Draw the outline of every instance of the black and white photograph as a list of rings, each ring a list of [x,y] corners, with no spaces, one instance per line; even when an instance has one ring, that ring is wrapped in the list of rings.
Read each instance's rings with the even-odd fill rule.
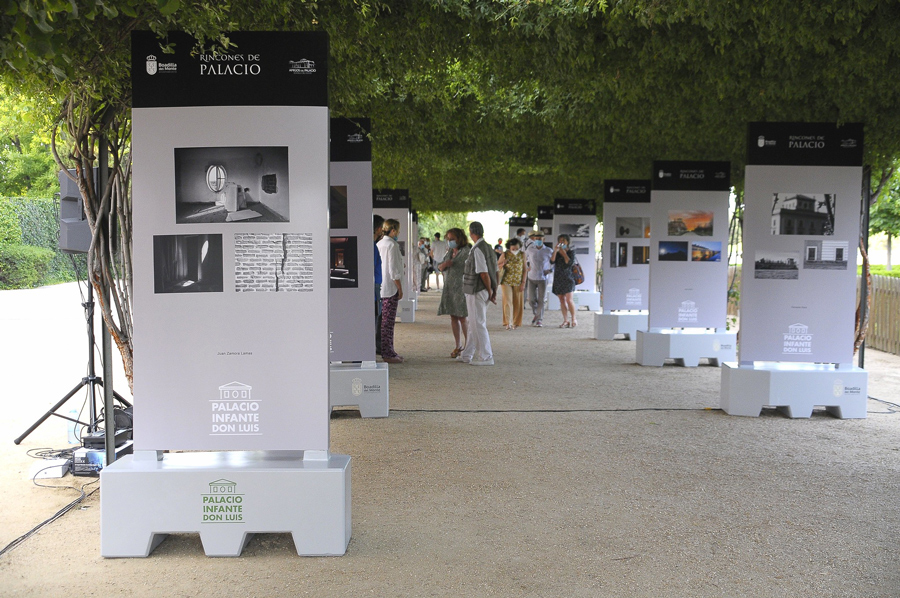
[[[203,147],[174,149],[176,224],[240,222],[290,222],[288,147],[274,147]]]
[[[615,236],[619,238],[649,238],[650,234],[650,218],[630,217],[617,217],[615,221]]]
[[[794,235],[829,236],[834,235],[836,202],[836,194],[796,193],[773,193],[771,216],[771,235]]]
[[[648,265],[650,255],[649,250],[649,246],[632,246],[632,264],[637,265]]]
[[[313,278],[313,233],[261,233],[242,232],[234,234],[235,270],[235,292],[310,292],[314,291]]]
[[[797,280],[799,277],[799,261],[800,257],[799,252],[783,251],[757,251],[755,255],[754,268],[754,279],[761,279],[790,280]]]
[[[618,267],[626,267],[628,264],[628,243],[618,243],[618,248],[617,259]]]
[[[688,242],[680,241],[659,241],[658,258],[659,261],[688,261]]]
[[[586,223],[584,224],[564,223],[559,225],[559,234],[566,234],[572,239],[575,244],[574,239],[579,238],[589,238],[592,233],[592,226]]]
[[[359,272],[358,266],[357,237],[351,236],[347,237],[330,237],[330,288],[358,288],[359,284],[358,278]]]
[[[698,262],[720,262],[722,255],[722,243],[718,241],[695,241],[691,243],[691,261]]]
[[[677,210],[668,212],[668,236],[683,236],[687,235],[702,236],[712,236],[714,216],[713,212],[700,210]]]
[[[153,235],[154,267],[154,292],[158,294],[173,293],[198,293],[223,292],[223,247],[222,234],[198,234],[194,235]]]
[[[610,258],[609,260],[609,264],[611,268],[618,268],[617,254],[618,256],[618,243],[614,242],[610,242],[610,249],[609,254]]]
[[[347,185],[342,186],[330,186],[330,192],[329,213],[331,229],[344,229],[348,228],[348,198]]]
[[[835,270],[846,270],[848,266],[848,257],[849,243],[845,241],[805,240],[803,265],[803,269]]]

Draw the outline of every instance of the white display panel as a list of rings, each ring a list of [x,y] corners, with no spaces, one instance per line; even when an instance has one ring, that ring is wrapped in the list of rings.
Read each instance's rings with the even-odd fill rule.
[[[602,300],[604,312],[624,310],[649,310],[650,234],[651,204],[650,199],[651,180],[605,180],[603,243],[601,250],[603,274],[602,279],[603,295]]]
[[[178,37],[180,54],[166,57],[165,69],[150,68],[150,52],[140,50],[140,39],[159,49],[150,33],[135,37],[135,64],[142,67],[147,52],[147,75],[136,74],[133,119],[134,178],[133,187],[135,449],[148,450],[329,450],[328,336],[328,108],[323,105],[221,105],[247,101],[247,91],[226,94],[224,90],[250,82],[234,70],[200,80],[200,69],[210,65],[203,55],[190,57],[191,37]],[[315,49],[303,44],[303,34],[233,34],[249,73],[261,72],[255,83],[265,89],[282,80],[281,93],[326,77],[327,39],[320,35]],[[282,60],[286,54],[304,58],[301,69]],[[145,101],[150,95],[161,102]]]
[[[577,260],[583,270],[585,279],[583,283],[576,286],[576,291],[583,291],[596,292],[596,277],[597,269],[595,239],[595,229],[597,224],[596,209],[593,200],[556,200],[554,208],[552,243],[556,242],[559,235],[564,234],[568,235]]]
[[[330,200],[330,224],[331,228],[329,320],[330,334],[330,361],[375,361],[374,270],[374,245],[372,235],[372,181],[371,146],[366,136],[358,132],[358,122],[369,129],[368,119],[353,121],[346,119],[333,119],[331,129]]]
[[[397,220],[400,225],[398,240],[403,258],[405,273],[401,283],[404,299],[413,299],[414,295],[410,294],[411,289],[415,288],[413,284],[410,263],[411,256],[410,247],[414,249],[415,243],[410,242],[412,231],[412,217],[409,207],[408,191],[404,189],[375,189],[372,196],[373,213],[379,215],[386,220],[391,219]],[[388,281],[382,281],[383,285]]]
[[[741,288],[741,341],[739,358],[741,362],[770,361],[850,364],[852,360],[855,328],[857,252],[860,222],[862,171],[862,125],[846,125],[842,130],[829,123],[756,123],[750,129],[751,159],[759,163],[746,166],[742,283]]]
[[[651,330],[662,328],[724,328],[726,324],[727,296],[727,252],[729,220],[728,216],[730,180],[728,162],[654,162],[651,218],[649,326]]]

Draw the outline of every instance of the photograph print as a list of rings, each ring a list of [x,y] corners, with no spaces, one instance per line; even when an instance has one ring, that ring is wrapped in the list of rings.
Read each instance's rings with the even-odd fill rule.
[[[288,147],[203,147],[174,149],[175,175],[175,206],[176,224],[250,222],[290,222],[289,194]]]
[[[845,241],[807,240],[804,247],[804,256],[803,265],[804,269],[837,270],[847,270],[848,264],[848,259],[849,243]]]
[[[614,268],[618,267],[618,243],[612,241],[610,244],[609,261],[610,268]]]
[[[835,220],[836,194],[823,194],[775,193],[772,200],[771,219],[771,235],[797,235],[830,236],[834,234]]]
[[[589,238],[592,233],[592,226],[589,224],[577,224],[568,223],[559,225],[559,234],[567,234],[571,239],[582,238]]]
[[[628,263],[627,259],[628,255],[628,243],[619,243],[618,248],[617,261],[618,267],[626,267]]]
[[[649,246],[632,246],[632,264],[637,265],[648,265],[650,255],[649,250]]]
[[[358,266],[357,237],[352,236],[348,237],[330,237],[330,288],[358,288]]]
[[[754,279],[797,280],[799,277],[799,252],[787,251],[757,251],[755,254],[754,269]]]
[[[658,258],[659,261],[688,261],[688,243],[680,241],[659,241]]]
[[[698,262],[721,262],[722,244],[718,241],[695,241],[691,243],[691,261]]]
[[[619,238],[649,238],[650,228],[650,219],[637,217],[617,217],[615,223],[615,236]]]
[[[199,234],[195,235],[154,235],[153,240],[154,292],[158,294],[175,293],[192,293],[223,292],[223,242],[221,234]]]
[[[683,236],[687,235],[702,236],[713,236],[713,224],[714,216],[713,212],[698,210],[670,210],[668,213],[668,236]]]

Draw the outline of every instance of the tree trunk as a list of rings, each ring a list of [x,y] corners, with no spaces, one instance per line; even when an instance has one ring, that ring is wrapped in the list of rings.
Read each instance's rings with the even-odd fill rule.
[[[892,235],[889,233],[887,233],[887,245],[886,243],[887,252],[886,271],[892,271],[892,260],[891,256],[892,250]]]

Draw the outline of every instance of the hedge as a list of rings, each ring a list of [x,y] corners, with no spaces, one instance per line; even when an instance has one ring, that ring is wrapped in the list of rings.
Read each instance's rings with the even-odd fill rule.
[[[25,284],[23,288],[72,281],[76,279],[70,256],[58,250],[58,206],[52,198],[18,198],[0,197],[0,243],[8,247],[22,245],[45,249],[51,251],[51,260],[41,275],[37,284]],[[74,255],[80,274],[84,276],[86,269],[86,255]],[[32,279],[33,274],[25,278]]]
[[[45,248],[23,245],[7,245],[0,245],[0,290],[12,289],[33,288],[41,285],[46,276],[54,256],[53,251]]]

